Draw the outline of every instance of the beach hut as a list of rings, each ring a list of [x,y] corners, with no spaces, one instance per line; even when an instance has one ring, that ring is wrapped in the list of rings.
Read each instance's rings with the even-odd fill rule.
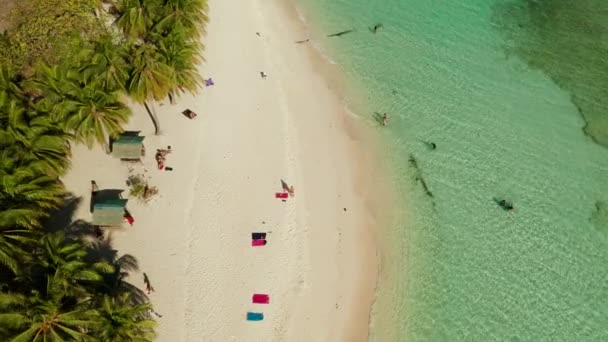
[[[96,226],[111,227],[119,227],[123,224],[125,215],[125,210],[127,199],[104,199],[94,201],[93,206],[93,211],[92,224]]]
[[[122,160],[139,160],[144,154],[144,147],[143,143],[144,137],[139,135],[139,132],[134,131],[132,132],[125,132],[117,137],[116,139],[111,142],[111,152],[113,156],[121,159]]]

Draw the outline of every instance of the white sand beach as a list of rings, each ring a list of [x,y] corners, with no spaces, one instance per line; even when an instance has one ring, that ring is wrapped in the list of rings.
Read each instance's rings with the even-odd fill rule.
[[[147,152],[142,164],[130,164],[114,159],[99,148],[90,151],[81,145],[74,148],[72,170],[64,179],[67,189],[84,198],[76,217],[89,220],[90,180],[95,179],[100,188],[124,188],[129,173],[144,173],[160,193],[146,204],[131,200],[127,206],[135,219],[134,224],[108,233],[120,254],[131,254],[139,260],[140,270],[128,280],[143,289],[143,272],[147,273],[155,290],[149,297],[159,315],[158,341],[254,341],[366,341],[377,270],[376,243],[377,225],[372,186],[374,158],[368,136],[352,116],[345,112],[342,102],[319,72],[323,70],[310,47],[293,42],[306,38],[306,32],[288,5],[280,1],[246,0],[209,0],[210,23],[204,40],[206,61],[201,70],[205,78],[212,77],[216,85],[204,89],[195,97],[183,94],[175,104],[154,105],[161,124],[162,134],[154,137],[152,125],[141,106],[134,105],[134,117],[128,128],[142,131]],[[154,158],[155,150],[170,145],[172,149],[166,163],[173,171],[157,170]],[[295,196],[284,202],[274,198],[274,193],[281,191],[281,179],[295,187]],[[251,248],[251,232],[267,232],[268,245]],[[251,304],[252,293],[270,294],[270,305]],[[246,311],[265,313],[262,322],[247,322]],[[199,116],[192,121],[179,113],[188,107]],[[264,80],[260,75],[261,70],[268,75]]]

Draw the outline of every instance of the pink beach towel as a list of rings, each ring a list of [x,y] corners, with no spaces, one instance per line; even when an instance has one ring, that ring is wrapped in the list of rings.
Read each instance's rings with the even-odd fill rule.
[[[254,294],[252,298],[252,302],[256,304],[269,304],[270,298],[269,300],[269,295],[265,294]]]
[[[282,199],[287,199],[289,195],[288,192],[278,192],[280,193],[275,193],[275,198]]]
[[[252,240],[251,245],[255,247],[258,246],[263,246],[267,244],[267,241],[264,239],[259,239],[257,240]]]

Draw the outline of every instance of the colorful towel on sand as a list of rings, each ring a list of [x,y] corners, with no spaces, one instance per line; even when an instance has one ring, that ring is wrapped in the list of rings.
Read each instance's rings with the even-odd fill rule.
[[[247,320],[250,321],[261,321],[265,318],[264,317],[263,313],[249,312],[247,312]]]
[[[287,199],[289,195],[288,192],[278,192],[280,193],[275,193],[275,198],[282,199]]]
[[[251,245],[254,247],[261,246],[265,246],[267,243],[268,242],[264,239],[259,239],[257,240],[252,240]]]
[[[270,299],[268,294],[254,294],[252,298],[252,302],[256,304],[269,304]]]
[[[266,238],[266,233],[262,232],[253,232],[252,235],[252,240],[262,240]]]

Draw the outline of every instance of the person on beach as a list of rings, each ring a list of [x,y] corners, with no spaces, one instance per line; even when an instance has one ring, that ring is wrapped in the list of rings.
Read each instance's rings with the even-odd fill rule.
[[[268,74],[264,74],[266,73],[262,71],[263,72],[260,72],[261,77],[262,79],[266,79],[267,75]]]
[[[154,292],[154,288],[152,287],[149,279],[146,273],[144,271],[143,275],[144,277],[144,281],[146,288],[147,294],[151,294],[149,293]]]
[[[379,23],[377,24],[375,24],[371,29],[372,33],[377,33],[378,29],[382,28],[383,26],[383,24]]]
[[[288,185],[285,181],[281,180],[282,190],[288,193],[290,197],[294,197],[295,195],[295,190],[293,185],[291,186]]]
[[[429,148],[432,150],[435,150],[437,146],[436,145],[434,142],[424,142],[427,146]]]
[[[383,116],[383,126],[387,126],[388,124],[388,117],[387,113],[384,113]]]

